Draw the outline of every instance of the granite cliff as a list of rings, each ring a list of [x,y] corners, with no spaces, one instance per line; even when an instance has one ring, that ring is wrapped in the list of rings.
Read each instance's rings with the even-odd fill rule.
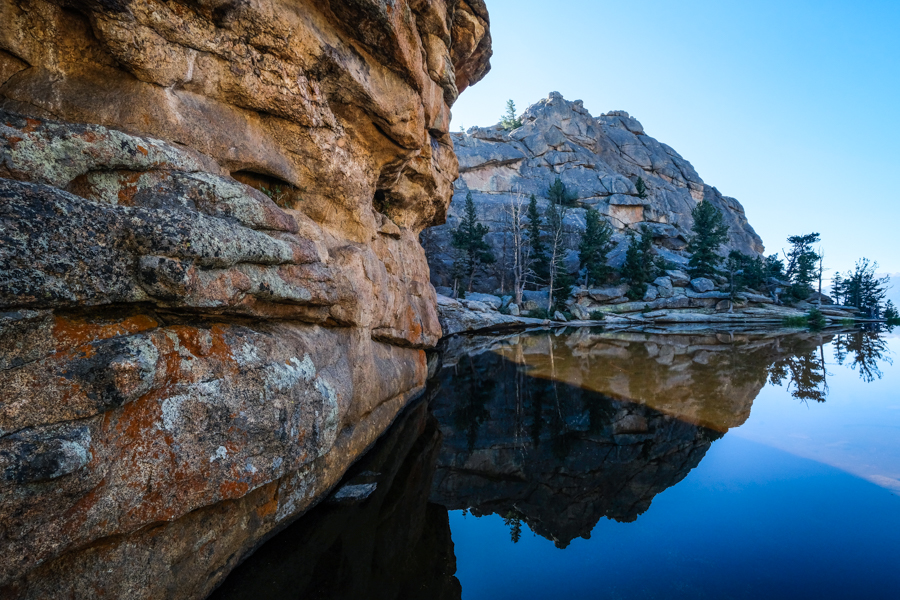
[[[458,165],[449,131],[449,110],[459,93],[488,72],[491,47],[487,9],[481,0],[234,1],[230,0],[0,0],[0,475],[0,597],[204,598],[254,546],[317,502],[425,385],[425,352],[441,335],[419,231],[444,219]]]
[[[569,233],[567,263],[572,271],[578,270],[577,235],[584,230],[584,212],[587,207],[595,208],[615,227],[617,247],[609,257],[614,266],[621,266],[627,245],[626,231],[646,224],[652,229],[658,254],[677,265],[686,263],[685,249],[692,225],[691,210],[700,201],[709,201],[722,211],[730,231],[728,247],[753,256],[764,251],[763,242],[751,227],[740,203],[702,181],[693,166],[673,149],[646,134],[641,123],[624,111],[613,111],[594,118],[579,101],[568,101],[555,91],[549,97],[529,107],[521,116],[522,126],[509,131],[500,126],[470,128],[466,133],[451,133],[460,161],[460,177],[456,184],[447,224],[427,230],[423,236],[435,286],[451,286],[452,261],[449,230],[458,225],[466,195],[471,192],[480,220],[492,228],[486,239],[493,245],[495,256],[502,257],[510,253],[508,204],[512,201],[535,194],[542,209],[547,206],[547,190],[558,176],[577,201],[565,220]],[[506,293],[511,278],[502,271],[509,266],[501,258],[489,274],[478,281],[477,291],[493,293],[500,288]],[[635,186],[639,177],[646,183],[646,194],[639,194]]]

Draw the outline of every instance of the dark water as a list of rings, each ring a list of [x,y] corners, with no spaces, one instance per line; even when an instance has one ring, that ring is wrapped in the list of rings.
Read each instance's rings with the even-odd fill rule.
[[[347,475],[337,496],[321,504],[266,544],[230,576],[214,599],[672,598],[900,598],[900,370],[892,364],[898,336],[866,331],[818,334],[740,333],[606,333],[581,330],[563,334],[539,333],[496,339],[456,340],[424,400],[409,408],[377,445]]]

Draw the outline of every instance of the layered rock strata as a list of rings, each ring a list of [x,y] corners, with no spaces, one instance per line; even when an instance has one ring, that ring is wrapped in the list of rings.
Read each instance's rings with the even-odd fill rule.
[[[427,370],[425,352],[441,335],[426,260],[417,238],[423,226],[443,220],[457,171],[448,112],[458,93],[487,73],[490,45],[487,10],[480,0],[375,2],[84,1],[0,0],[0,500],[0,595],[18,597],[202,598],[259,542],[316,502],[424,386]]]
[[[572,271],[578,270],[577,237],[584,229],[584,209],[590,207],[597,209],[616,230],[617,247],[611,254],[611,264],[621,266],[627,244],[626,232],[646,225],[652,229],[658,253],[676,264],[683,264],[692,221],[691,211],[699,201],[708,201],[721,210],[729,227],[729,247],[754,256],[764,251],[762,240],[753,230],[740,203],[703,182],[692,165],[669,146],[648,136],[639,122],[624,111],[613,111],[594,118],[580,101],[568,101],[556,92],[525,110],[522,127],[509,131],[498,125],[452,134],[460,160],[460,178],[456,184],[447,225],[429,230],[423,235],[436,287],[451,285],[452,261],[448,231],[459,224],[466,195],[471,193],[480,219],[492,229],[487,238],[500,260],[490,274],[478,282],[479,291],[492,292],[504,284],[505,257],[511,253],[509,205],[524,202],[534,193],[543,212],[547,205],[547,190],[559,176],[577,205],[566,217],[568,265]],[[639,194],[636,185],[639,177],[646,183],[646,194]]]

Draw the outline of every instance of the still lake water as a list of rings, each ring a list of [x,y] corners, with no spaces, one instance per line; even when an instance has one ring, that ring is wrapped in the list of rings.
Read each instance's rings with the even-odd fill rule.
[[[703,330],[649,333],[578,331],[453,340],[424,400],[409,408],[374,448],[349,471],[338,492],[260,548],[212,596],[219,599],[356,598],[403,599],[658,598],[900,598],[900,365],[893,364],[900,341],[896,334],[849,330],[841,333],[716,333]]]

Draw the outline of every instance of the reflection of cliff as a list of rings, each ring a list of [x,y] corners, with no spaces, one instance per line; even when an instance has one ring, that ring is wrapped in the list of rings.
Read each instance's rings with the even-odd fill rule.
[[[766,382],[769,366],[782,355],[781,338],[765,335],[746,336],[622,334],[598,334],[582,329],[572,335],[558,337],[545,333],[510,338],[491,353],[454,358],[456,364],[441,373],[441,389],[431,404],[445,437],[431,499],[452,509],[470,508],[474,514],[496,513],[513,522],[525,520],[532,530],[564,547],[577,536],[587,537],[601,516],[631,522],[648,509],[654,496],[682,480],[701,461],[713,440],[747,420],[753,400]],[[791,351],[815,345],[803,336],[790,338]]]
[[[786,337],[783,333],[702,333],[658,334],[639,332],[600,333],[581,328],[568,336],[535,335],[522,337],[498,350],[504,357],[527,366],[528,374],[534,377],[562,381],[574,386],[614,397],[640,403],[688,422],[725,432],[744,423],[749,415],[752,402],[767,380],[769,366],[786,356],[810,352],[824,342],[820,334],[796,333]]]
[[[454,576],[456,566],[446,508],[427,502],[441,437],[423,402],[401,418],[371,452],[351,469],[335,496],[358,494],[356,499],[337,501],[333,497],[270,541],[232,574],[212,597],[219,600],[303,598],[339,599],[348,598],[448,600],[461,597],[460,584]],[[370,495],[362,500],[371,482],[376,484]]]

